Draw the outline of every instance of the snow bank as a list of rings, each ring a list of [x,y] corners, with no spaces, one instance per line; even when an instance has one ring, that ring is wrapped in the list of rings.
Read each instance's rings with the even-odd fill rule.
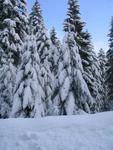
[[[50,117],[35,119],[16,119],[0,120],[0,150],[113,150],[113,112],[108,112],[106,113],[102,113],[94,115],[69,116],[54,117]]]

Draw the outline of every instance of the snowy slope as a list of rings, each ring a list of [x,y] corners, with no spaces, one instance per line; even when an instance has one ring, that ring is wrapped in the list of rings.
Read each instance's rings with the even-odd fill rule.
[[[109,112],[105,113],[102,113],[94,115],[69,116],[63,117],[50,117],[35,119],[16,119],[0,120],[0,150],[113,150],[113,112]]]

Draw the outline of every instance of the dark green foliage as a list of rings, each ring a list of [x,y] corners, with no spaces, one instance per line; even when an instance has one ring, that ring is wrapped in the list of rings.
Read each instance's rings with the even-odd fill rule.
[[[111,27],[109,37],[109,50],[107,52],[107,67],[106,76],[107,90],[107,96],[108,110],[113,110],[113,16],[111,22]]]
[[[102,99],[102,103],[100,112],[101,111],[106,111],[107,107],[106,104],[107,100],[107,96],[106,93],[107,95],[106,91],[107,93],[106,89],[107,91],[105,80],[106,66],[106,57],[105,53],[103,49],[100,49],[98,55],[99,64],[100,70],[100,81],[101,87],[100,92]]]

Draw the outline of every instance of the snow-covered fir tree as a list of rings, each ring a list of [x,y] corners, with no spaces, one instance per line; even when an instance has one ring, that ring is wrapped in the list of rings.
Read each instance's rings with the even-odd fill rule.
[[[17,1],[9,0],[10,1],[5,0],[1,0],[0,3],[0,90],[0,117],[6,118],[7,117],[8,117],[11,110],[12,104],[12,100],[13,90],[15,75],[15,69],[14,65],[16,66],[18,63],[18,56],[20,48],[20,47],[22,43],[17,31],[17,14],[19,14],[17,8]]]
[[[20,37],[23,42],[26,40],[26,37],[29,31],[28,20],[27,4],[26,0],[18,0],[18,8],[19,14],[20,24],[18,24],[18,29],[21,29],[19,30],[18,30]]]
[[[109,35],[109,50],[107,52],[107,66],[106,77],[107,91],[107,109],[109,110],[113,110],[113,16],[111,22],[111,27]]]
[[[25,36],[27,23],[27,19],[25,15],[22,12],[26,6],[22,4],[25,2],[22,0],[21,2],[16,0],[8,0],[10,1],[5,0],[1,0],[0,3],[0,55],[0,75],[1,73],[0,80],[1,89],[0,93],[1,101],[1,107],[0,105],[1,112],[4,108],[4,113],[2,113],[1,117],[8,117],[10,113],[12,105],[13,87],[14,87],[15,79],[15,73],[17,68],[16,68],[19,64],[21,60],[21,56],[22,48]],[[26,18],[26,23],[23,24],[23,23]],[[21,10],[20,8],[21,6]]]
[[[95,62],[96,59],[97,61],[97,57],[93,50],[93,47],[92,47],[90,34],[86,31],[85,33],[84,28],[85,23],[82,21],[81,20],[79,9],[78,1],[76,0],[69,0],[68,2],[70,6],[69,9],[68,13],[68,17],[65,21],[64,27],[64,31],[69,31],[68,25],[69,27],[70,25],[70,29],[71,33],[72,31],[76,33],[76,36],[75,34],[74,38],[78,46],[79,51],[81,60],[82,60],[83,71],[82,73],[83,77],[85,80],[87,84],[89,90],[93,98],[94,102],[92,108],[91,107],[92,112],[98,111],[100,110],[96,110],[98,106],[96,106],[98,102],[98,105],[100,105],[100,90],[99,92],[100,86],[100,74],[98,73],[99,69],[99,66],[98,61]],[[94,73],[95,71],[95,75]]]
[[[82,40],[80,46],[80,51],[79,49],[81,60],[82,60],[83,70],[84,68],[83,76],[87,84],[91,94],[93,96],[94,91],[95,91],[94,79],[93,70],[92,72],[93,58],[93,47],[91,43],[91,37],[90,35],[87,31],[85,32],[80,33],[82,34]]]
[[[92,94],[93,94],[93,97],[95,102],[93,108],[92,108],[94,112],[97,112],[102,111],[103,103],[102,87],[101,80],[101,75],[100,70],[99,61],[95,52],[93,50],[93,55],[92,56],[93,60],[92,69],[94,80],[94,90]]]
[[[36,43],[35,37],[31,35],[26,42],[21,65],[17,73],[15,91],[14,89],[14,94],[13,101],[14,99],[13,106],[11,116],[12,117],[33,117],[44,116],[44,107],[43,103],[41,95],[42,97],[43,93],[44,95],[42,87],[40,83],[40,71],[41,67],[40,64],[40,60],[39,56],[37,52]]]
[[[77,32],[76,33],[75,39],[76,41],[79,45],[80,47],[81,41],[81,33],[83,30],[83,28],[85,24],[81,19],[80,12],[80,7],[78,3],[78,0],[68,0],[68,4],[69,6],[67,16],[68,16],[65,20],[64,27],[64,31],[67,32],[69,31],[69,27],[67,26],[71,26],[70,28],[70,32],[71,31]]]
[[[50,33],[51,46],[50,44],[51,48],[50,46],[51,54],[51,59],[50,57],[51,61],[51,72],[55,75],[53,76],[57,75],[58,69],[58,65],[59,57],[60,53],[59,55],[61,46],[59,39],[58,40],[57,35],[54,27],[53,27]]]
[[[31,33],[33,33],[36,38],[36,41],[37,51],[39,55],[41,63],[41,68],[42,76],[41,74],[42,80],[41,78],[42,85],[45,95],[44,102],[45,100],[45,113],[49,115],[52,110],[52,104],[51,97],[53,93],[52,86],[53,88],[53,76],[51,72],[50,65],[50,56],[51,58],[50,44],[51,42],[44,24],[44,20],[43,19],[41,10],[40,5],[38,1],[39,0],[36,0],[36,1],[32,9],[32,11],[30,15],[30,27]]]
[[[106,98],[107,100],[106,93],[106,87],[105,80],[106,66],[106,56],[104,50],[101,48],[98,53],[99,68],[100,74],[101,90],[100,88],[101,92],[102,102],[101,111],[105,111],[107,109],[106,106]]]
[[[9,52],[7,56],[6,55],[2,58],[1,63],[3,64],[0,64],[0,118],[8,118],[10,114],[12,106],[13,100],[12,102],[13,98],[13,91],[15,80],[15,70],[16,70],[12,63],[11,53]]]
[[[17,26],[20,24],[20,20],[18,16],[19,16],[18,7],[17,8],[18,4],[17,1],[9,0],[10,1],[4,0],[2,1],[0,1],[0,30],[1,34],[0,35],[0,39],[1,47],[5,53],[8,53],[10,51],[12,56],[10,57],[12,57],[14,61],[13,63],[16,65],[18,64],[18,55],[21,48],[22,42],[19,34],[18,30],[22,30]],[[2,58],[2,55],[1,56]]]
[[[93,48],[91,40],[91,37],[89,33],[87,32],[89,31],[83,32],[85,31],[81,31],[80,34],[79,44],[80,46],[79,50],[81,59],[82,59],[83,71],[84,69],[83,74],[83,76],[88,86],[88,90],[89,89],[92,96],[94,100],[94,103],[91,109],[92,111],[93,112],[100,111],[101,108],[103,103],[102,100],[103,102],[102,93],[101,95],[102,91],[101,92],[102,87],[101,87],[102,85],[100,81],[101,79],[100,68],[98,60]]]
[[[79,45],[77,41],[78,37],[78,30],[81,30],[83,23],[79,20],[80,18],[78,17],[79,11],[79,6],[76,0],[69,0],[68,2],[69,6],[68,10],[67,19],[65,19],[64,23],[64,27],[65,35],[62,48],[62,52],[63,56],[62,63],[60,66],[59,83],[60,87],[60,100],[61,114],[75,114],[79,112],[80,110],[90,113],[90,108],[93,102],[93,100],[89,90],[85,81],[83,78],[83,68],[79,52]],[[77,22],[80,21],[79,23]]]
[[[94,51],[91,40],[90,34],[84,30],[85,23],[81,20],[80,11],[78,0],[68,0],[68,8],[67,17],[64,22],[64,30],[65,34],[62,45],[56,34],[55,28],[52,29],[49,35],[45,26],[39,1],[36,0],[28,19],[26,0],[0,0],[0,118],[17,117],[31,118],[36,117],[40,117],[48,115],[70,115],[84,113],[91,113],[108,110],[113,110],[113,64],[112,66],[113,58],[113,19],[112,17],[111,28],[109,36],[109,49],[107,53],[107,67],[106,64],[106,56],[101,48],[98,54],[98,58]]]
[[[57,37],[57,34],[54,27],[53,27],[50,33],[50,41],[51,39],[50,49],[51,53],[50,51],[50,66],[51,72],[53,76],[53,81],[51,82],[53,82],[52,86],[53,84],[52,91],[53,91],[52,98],[53,108],[52,115],[58,115],[59,113],[59,111],[58,104],[59,106],[58,97],[57,98],[59,90],[58,78],[59,74],[58,70],[59,70],[58,68],[61,55],[61,45],[60,41]]]

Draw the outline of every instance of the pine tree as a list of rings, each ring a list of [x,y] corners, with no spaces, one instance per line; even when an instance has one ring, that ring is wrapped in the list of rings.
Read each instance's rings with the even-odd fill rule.
[[[52,107],[52,103],[51,98],[53,92],[52,89],[53,85],[52,84],[53,77],[50,69],[50,52],[51,54],[50,47],[50,40],[45,27],[44,22],[42,15],[41,9],[38,0],[36,0],[36,1],[32,9],[32,13],[31,11],[29,22],[30,22],[30,27],[31,33],[33,33],[36,38],[37,50],[38,53],[40,58],[41,63],[42,79],[43,83],[42,81],[42,85],[45,95],[45,99],[44,99],[46,106],[46,114],[49,114],[48,110]]]
[[[57,115],[59,114],[59,110],[58,105],[59,105],[58,98],[59,87],[58,80],[58,74],[59,76],[58,70],[59,62],[61,54],[60,55],[61,51],[61,46],[60,41],[57,37],[57,35],[54,27],[53,27],[50,33],[50,41],[51,39],[50,49],[51,53],[50,51],[50,66],[51,72],[53,76],[53,82],[52,80],[53,84],[51,85],[53,85],[52,89],[53,93],[52,95],[53,111],[50,113],[53,115]]]
[[[44,116],[44,106],[42,100],[43,91],[40,83],[40,79],[41,75],[40,70],[40,60],[37,52],[36,45],[36,41],[34,36],[30,36],[30,37],[26,42],[25,48],[21,65],[17,74],[16,83],[14,94],[14,100],[13,107],[11,115],[11,117],[33,117]]]
[[[47,32],[44,25],[44,21],[42,15],[42,13],[39,2],[37,1],[39,0],[36,0],[36,1],[32,9],[32,11],[30,15],[30,29],[32,33],[36,36],[37,44],[37,50],[41,59],[41,62],[44,63],[44,59],[48,56],[48,51],[50,47],[50,43],[49,38],[47,34]]]
[[[101,75],[100,70],[99,61],[96,54],[95,53],[94,51],[92,56],[93,60],[92,69],[94,80],[94,87],[93,96],[95,103],[94,104],[93,111],[96,112],[102,111],[103,101],[102,88],[101,79]]]
[[[18,6],[19,14],[20,24],[18,24],[18,29],[21,29],[19,30],[18,30],[20,37],[23,42],[26,40],[26,36],[27,36],[29,32],[28,19],[27,7],[27,3],[26,0],[18,0]]]
[[[56,32],[54,27],[53,27],[50,33],[51,47],[50,46],[51,53],[51,57],[50,55],[51,59],[50,57],[51,61],[51,72],[55,75],[53,76],[57,75],[58,70],[58,66],[59,54],[61,46],[59,39],[57,37]]]
[[[68,15],[67,19],[65,19],[64,24],[64,31],[66,32],[65,34],[62,51],[63,57],[62,61],[63,65],[60,65],[61,70],[60,71],[59,79],[60,91],[60,100],[61,114],[75,114],[81,110],[90,113],[90,108],[93,102],[92,97],[90,94],[89,90],[85,81],[83,78],[83,68],[79,52],[79,44],[78,39],[79,41],[79,37],[78,33],[82,30],[84,23],[80,21],[79,12],[79,6],[76,0],[69,0],[68,4],[69,4],[68,12],[67,16]]]
[[[7,56],[4,60],[2,57],[2,64],[0,66],[0,118],[8,118],[10,114],[12,106],[13,100],[12,102],[13,96],[13,91],[15,80],[15,70],[16,70],[14,66],[13,67],[12,62],[10,56],[11,56],[9,52],[9,56]]]
[[[89,90],[94,100],[94,103],[91,109],[93,114],[93,112],[95,112],[100,111],[102,103],[103,99],[102,101],[101,90],[99,89],[102,89],[100,80],[101,80],[100,68],[98,60],[93,48],[91,41],[91,37],[89,33],[87,32],[89,31],[83,32],[85,31],[81,31],[80,35],[81,37],[79,44],[80,44],[80,49],[79,49],[81,60],[82,58],[83,71],[84,69],[83,74],[83,76],[87,84]]]
[[[82,62],[84,73],[83,71],[83,76],[87,84],[91,94],[93,97],[94,89],[95,91],[94,84],[94,78],[92,69],[93,61],[93,55],[94,55],[93,51],[93,47],[91,43],[91,38],[90,34],[86,31],[87,32],[82,32],[82,39],[83,39],[81,43],[80,49],[79,53],[80,51],[80,55]]]
[[[95,59],[97,60],[97,57],[94,52],[92,47],[90,34],[86,31],[85,33],[84,31],[84,27],[85,23],[82,21],[81,21],[78,2],[77,0],[69,0],[68,2],[69,6],[68,17],[65,21],[64,26],[64,31],[73,32],[77,34],[74,37],[75,40],[78,46],[79,51],[82,62],[83,67],[83,71],[82,73],[85,80],[88,86],[88,88],[94,100],[94,103],[92,107],[92,112],[95,112],[98,106],[95,105],[100,105],[100,101],[99,100],[100,96],[100,92],[99,90],[100,86],[99,82],[100,75],[95,71],[100,69],[99,68],[98,62],[94,63]],[[96,75],[92,74],[95,72],[96,72]]]
[[[69,6],[67,16],[69,16],[65,19],[64,24],[64,31],[67,32],[71,32],[69,31],[74,32],[76,32],[76,36],[74,37],[76,41],[79,45],[80,46],[82,38],[81,34],[83,30],[85,23],[81,20],[80,13],[80,7],[78,3],[78,0],[68,0],[68,4]]]
[[[101,106],[101,111],[105,111],[106,109],[106,97],[107,99],[106,94],[106,89],[105,80],[106,66],[106,57],[105,53],[103,49],[100,49],[98,55],[99,65],[100,71],[99,69],[100,73],[100,75],[101,79],[100,77],[101,85],[101,90],[100,88],[101,92],[101,96],[102,98],[101,101],[102,99]]]
[[[107,66],[106,77],[107,91],[107,109],[109,110],[113,110],[113,16],[111,22],[111,27],[109,37],[109,50],[107,52]]]
[[[12,100],[13,90],[15,79],[15,73],[18,66],[21,60],[21,58],[22,48],[25,36],[27,23],[25,24],[23,24],[24,20],[27,19],[23,14],[24,13],[20,13],[25,8],[23,4],[23,8],[22,6],[23,0],[21,2],[16,0],[8,0],[10,1],[5,0],[1,0],[0,3],[0,55],[0,64],[1,64],[0,68],[0,72],[1,76],[0,75],[1,90],[0,94],[1,100],[1,105],[0,107],[1,111],[3,110],[3,106],[5,108],[4,111],[4,116],[2,112],[2,115],[2,117],[8,117],[12,106]],[[21,5],[21,10],[20,8]]]
[[[0,90],[0,115],[2,118],[6,118],[8,117],[11,110],[12,102],[13,89],[15,76],[15,69],[14,65],[16,65],[18,61],[18,53],[20,49],[21,41],[16,30],[16,19],[18,12],[16,8],[17,4],[17,2],[12,0],[9,1],[3,0],[1,1],[0,2],[0,55]]]
[[[10,0],[9,2],[5,0],[6,1],[2,0],[4,1],[0,1],[0,33],[1,31],[0,38],[0,45],[3,52],[3,54],[4,52],[7,56],[9,52],[11,53],[11,57],[12,57],[14,62],[12,63],[17,64],[18,58],[18,54],[20,49],[19,49],[21,44],[22,44],[20,37],[18,35],[17,30],[17,26],[16,26],[17,24],[16,19],[17,15],[15,14],[18,14],[18,11],[16,7],[17,5],[17,1],[14,1]],[[1,56],[2,58],[2,55]]]

